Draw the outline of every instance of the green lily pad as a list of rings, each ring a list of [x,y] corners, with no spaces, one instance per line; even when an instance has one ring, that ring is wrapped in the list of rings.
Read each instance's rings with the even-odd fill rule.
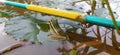
[[[8,34],[12,35],[15,39],[23,39],[33,42],[40,42],[40,38],[38,37],[40,37],[39,33],[41,32],[39,31],[48,31],[49,30],[49,26],[47,26],[48,24],[46,22],[38,20],[32,17],[24,16],[19,16],[21,17],[16,17],[11,19],[6,22],[5,26],[5,30]]]

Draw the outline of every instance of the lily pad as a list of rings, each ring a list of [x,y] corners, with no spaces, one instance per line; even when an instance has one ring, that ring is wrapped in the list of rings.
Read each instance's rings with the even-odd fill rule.
[[[49,26],[47,26],[48,24],[42,21],[36,19],[32,17],[24,16],[19,16],[21,17],[16,17],[11,19],[6,22],[5,27],[6,32],[11,35],[16,39],[23,39],[33,42],[40,42],[40,39],[37,37],[41,37],[39,35],[40,31],[45,31],[49,30]]]

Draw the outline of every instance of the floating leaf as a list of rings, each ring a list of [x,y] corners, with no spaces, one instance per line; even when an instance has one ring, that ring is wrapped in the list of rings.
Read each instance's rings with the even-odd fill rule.
[[[36,23],[30,18],[22,16],[23,17],[16,17],[11,19],[6,22],[5,28],[6,32],[13,36],[14,37],[18,39],[20,38],[28,40],[34,42],[38,42],[37,36],[39,32],[39,30],[37,26],[37,23]]]
[[[38,37],[39,35],[38,39],[39,41],[46,45],[50,45],[59,44],[59,41],[51,40],[53,39],[48,38],[49,33],[47,32],[40,31]]]
[[[45,24],[43,25],[43,22],[40,23],[40,21],[38,19],[36,22],[36,19],[31,17],[23,16],[19,16],[21,17],[16,17],[11,19],[6,22],[5,29],[7,33],[11,35],[17,39],[25,39],[29,41],[35,42],[39,42],[38,38],[39,36],[38,35],[40,30],[43,30],[47,31],[45,29],[46,29],[50,29],[48,28],[50,27],[46,26],[43,26],[47,24]],[[41,24],[41,25],[40,27],[38,24]],[[39,21],[39,23],[37,22]],[[42,28],[41,29],[41,27],[42,27]],[[45,27],[45,28],[44,30],[44,28]]]
[[[38,43],[42,43],[47,45],[51,45],[55,43],[58,43],[57,41],[55,42],[55,41],[48,38],[49,33],[46,31],[49,30],[49,26],[45,26],[43,25],[48,25],[48,22],[45,22],[41,20],[39,20],[31,16],[18,16],[20,17],[16,17],[8,20],[5,25],[5,29],[7,33],[16,39],[20,39],[21,41],[21,39],[33,42]]]

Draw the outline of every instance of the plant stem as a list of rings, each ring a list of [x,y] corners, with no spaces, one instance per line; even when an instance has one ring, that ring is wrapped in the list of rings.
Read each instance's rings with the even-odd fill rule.
[[[96,6],[96,0],[92,0],[92,3],[91,10],[92,8],[91,12],[92,10],[92,15],[94,15],[94,11]]]
[[[108,8],[110,14],[115,28],[118,34],[120,35],[120,32],[117,24],[114,16],[109,3],[108,0],[104,0]]]
[[[101,0],[102,8],[105,8],[104,4],[105,6],[105,1],[103,0]]]

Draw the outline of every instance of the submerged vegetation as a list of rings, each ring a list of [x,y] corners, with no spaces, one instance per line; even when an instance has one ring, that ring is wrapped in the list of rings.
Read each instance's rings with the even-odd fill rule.
[[[50,44],[51,45],[56,43],[57,42],[61,42],[63,46],[57,49],[63,55],[94,55],[102,53],[107,53],[113,55],[119,55],[120,53],[120,45],[119,41],[120,39],[116,39],[119,38],[119,37],[120,32],[118,27],[116,23],[115,18],[118,18],[116,12],[112,11],[111,6],[110,8],[111,1],[105,0],[11,0],[13,1],[25,3],[39,5],[50,7],[58,9],[62,9],[72,11],[80,12],[84,13],[88,15],[93,15],[103,17],[108,17],[112,18],[113,22],[115,26],[115,29],[113,29],[105,27],[98,26],[86,23],[81,23],[75,22],[70,20],[62,19],[59,17],[52,16],[40,13],[22,9],[9,6],[2,4],[1,3],[0,10],[0,16],[1,18],[6,17],[7,19],[5,22],[5,30],[7,34],[11,36],[15,39],[26,42],[28,41],[33,43],[48,44],[46,45]],[[66,46],[67,43],[69,43],[71,48],[68,47],[69,45]],[[5,52],[1,51],[0,53],[2,54]],[[11,46],[10,49],[12,48]]]

